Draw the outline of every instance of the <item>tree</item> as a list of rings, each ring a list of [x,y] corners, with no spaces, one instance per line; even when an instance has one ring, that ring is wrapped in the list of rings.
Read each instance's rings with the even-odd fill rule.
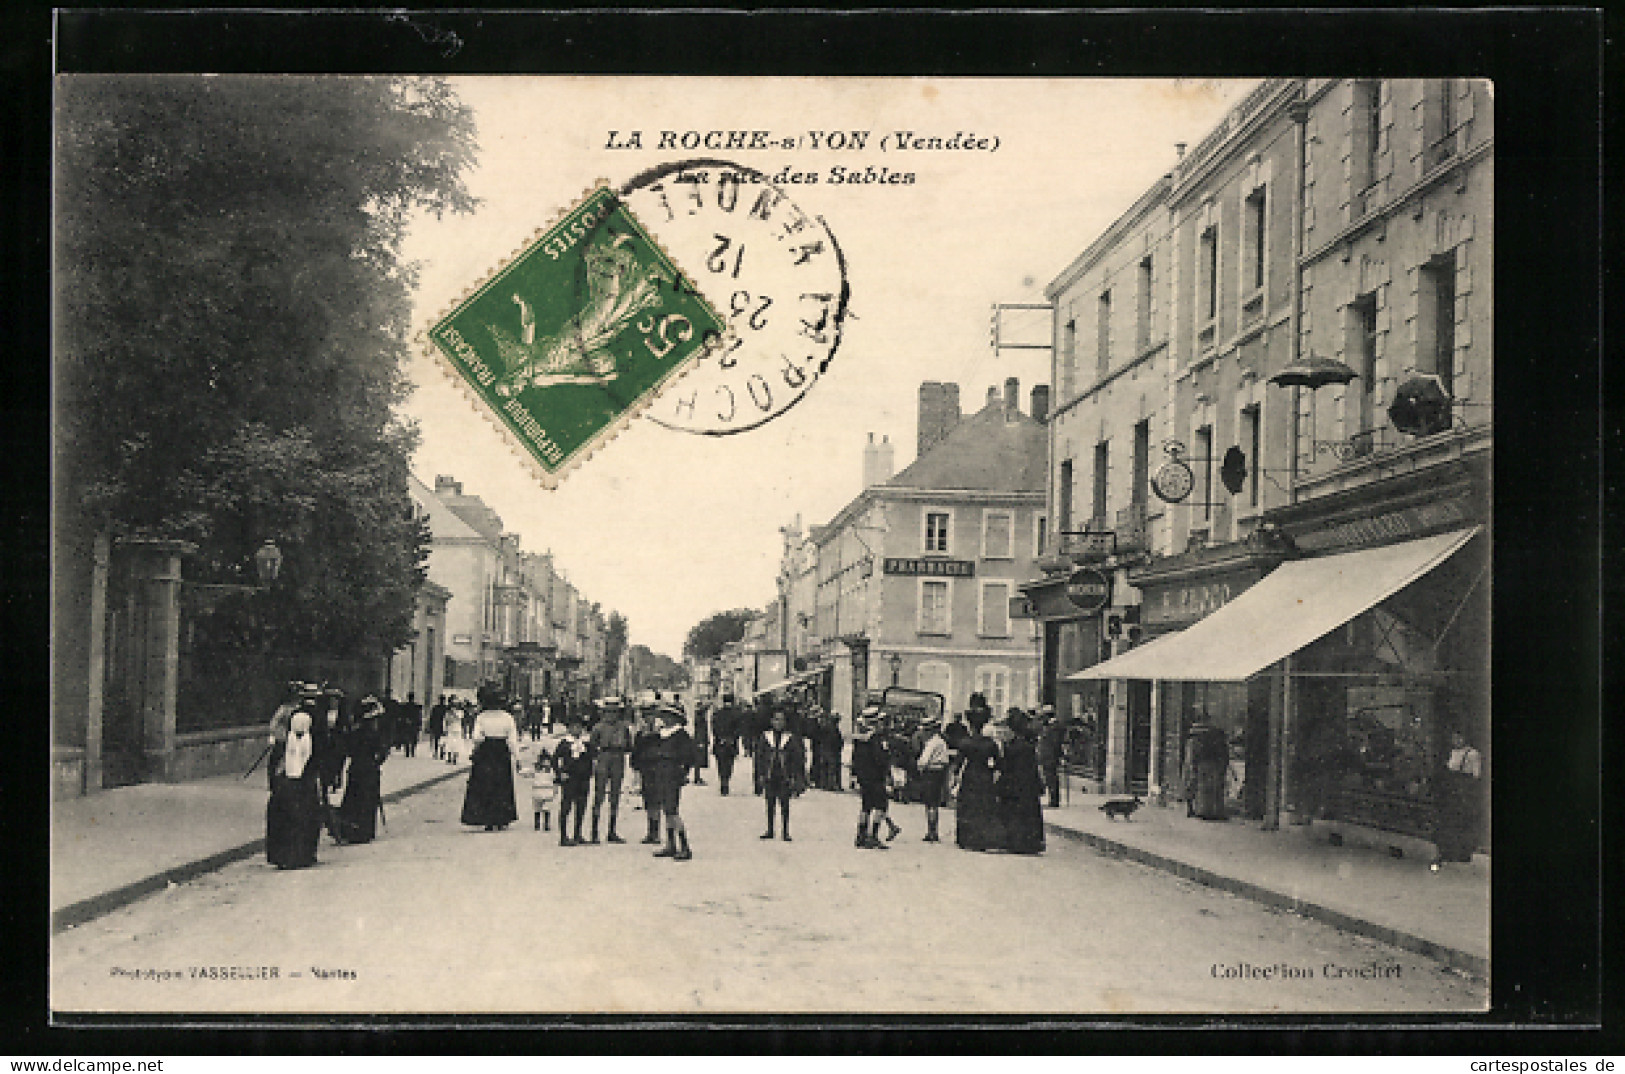
[[[433,79],[71,76],[59,83],[56,259],[57,485],[61,510],[81,512],[115,535],[178,537],[199,544],[187,575],[199,581],[243,581],[258,544],[274,539],[285,555],[281,582],[242,623],[270,623],[277,645],[353,656],[386,654],[410,637],[413,596],[422,582],[427,533],[413,515],[406,474],[417,432],[395,414],[409,387],[404,375],[414,270],[399,254],[411,214],[473,208],[461,176],[476,152],[471,115],[445,83]]]
[[[751,609],[740,608],[713,614],[694,626],[686,638],[683,650],[684,656],[700,659],[709,659],[718,656],[726,644],[740,640],[744,635],[747,625],[759,614]]]

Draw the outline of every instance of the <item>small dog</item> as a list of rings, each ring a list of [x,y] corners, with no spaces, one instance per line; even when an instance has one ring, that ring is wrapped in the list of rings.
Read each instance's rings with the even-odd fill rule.
[[[1099,807],[1102,812],[1106,814],[1108,818],[1115,821],[1118,817],[1122,817],[1126,820],[1131,820],[1134,812],[1144,803],[1136,796],[1129,800],[1119,799],[1106,802]]]

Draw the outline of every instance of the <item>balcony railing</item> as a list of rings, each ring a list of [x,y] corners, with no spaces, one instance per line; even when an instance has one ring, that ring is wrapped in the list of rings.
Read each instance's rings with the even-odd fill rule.
[[[1119,554],[1149,551],[1148,524],[1148,505],[1140,501],[1119,510],[1116,515],[1116,550]]]

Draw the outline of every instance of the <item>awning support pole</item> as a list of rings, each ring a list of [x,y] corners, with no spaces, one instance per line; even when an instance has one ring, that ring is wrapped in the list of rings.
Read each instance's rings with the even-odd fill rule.
[[[1165,801],[1162,785],[1162,737],[1161,681],[1153,680],[1150,684],[1150,704],[1148,792],[1148,800],[1160,805]]]
[[[1266,773],[1264,814],[1262,828],[1268,831],[1279,830],[1282,801],[1285,715],[1292,702],[1291,692],[1290,657],[1280,662],[1281,688],[1270,692],[1268,765]]]
[[[1433,654],[1436,659],[1440,646],[1464,608],[1466,604],[1489,569],[1487,565],[1478,572],[1470,585],[1466,589],[1447,622],[1433,642]]]

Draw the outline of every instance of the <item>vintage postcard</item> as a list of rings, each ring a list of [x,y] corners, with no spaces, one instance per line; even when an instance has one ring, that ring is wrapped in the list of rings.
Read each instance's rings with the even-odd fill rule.
[[[1042,1015],[1075,1020],[1178,1014],[1459,1016],[1488,1009],[1490,972],[1490,641],[1496,85],[1468,69],[1447,77],[1102,78],[74,75],[56,81],[56,520],[50,1006],[59,1019],[158,1016]]]

